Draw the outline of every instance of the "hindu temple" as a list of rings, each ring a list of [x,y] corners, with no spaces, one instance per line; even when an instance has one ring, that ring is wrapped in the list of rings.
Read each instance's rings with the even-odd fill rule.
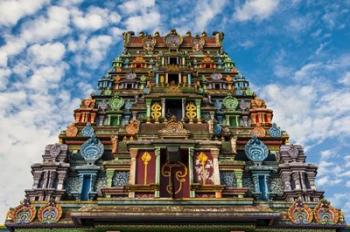
[[[123,52],[112,61],[111,67],[98,81],[96,91],[87,98],[81,100],[80,106],[74,110],[72,122],[59,134],[57,143],[47,145],[42,151],[42,162],[31,165],[33,180],[32,188],[26,190],[22,201],[8,211],[5,224],[9,231],[98,231],[102,232],[206,231],[240,232],[287,231],[317,231],[328,232],[345,231],[347,227],[343,213],[324,198],[324,192],[318,190],[316,184],[317,166],[306,162],[306,155],[301,145],[290,143],[288,134],[273,122],[273,112],[261,98],[252,90],[246,77],[240,73],[231,57],[225,51],[223,45],[224,36],[222,32],[180,35],[176,30],[171,30],[167,35],[127,32],[123,34]]]

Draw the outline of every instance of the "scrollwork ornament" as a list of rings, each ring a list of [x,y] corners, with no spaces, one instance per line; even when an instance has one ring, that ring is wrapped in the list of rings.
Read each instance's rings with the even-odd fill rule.
[[[80,152],[82,156],[85,160],[87,162],[90,164],[93,163],[95,163],[95,161],[102,157],[104,151],[104,147],[100,140],[93,136],[84,143],[82,144],[80,148]]]
[[[331,203],[326,200],[321,200],[316,207],[315,206],[314,213],[315,221],[320,224],[335,224],[339,222],[339,218],[340,214],[338,210],[332,207],[330,204]]]
[[[223,104],[225,107],[227,109],[231,111],[237,110],[236,109],[239,103],[237,99],[237,98],[234,97],[230,95],[229,95],[223,99]]]
[[[60,204],[56,204],[53,202],[49,202],[49,203],[39,208],[38,213],[38,219],[40,223],[46,224],[57,223],[60,219],[62,215],[62,208]]]
[[[273,123],[272,126],[268,131],[269,135],[272,137],[281,137],[282,133],[280,128],[278,127],[276,123]]]
[[[292,206],[288,209],[288,216],[290,220],[293,224],[309,224],[312,222],[313,216],[312,210],[305,204],[300,200],[299,200],[295,202],[294,202]]]
[[[119,111],[121,109],[125,102],[125,100],[118,95],[114,95],[109,101],[109,105],[111,109],[112,110]]]
[[[267,158],[268,154],[268,149],[266,145],[260,140],[256,137],[253,137],[253,138],[249,140],[245,146],[245,152],[247,156],[251,161],[256,162],[261,162]]]
[[[95,133],[93,128],[90,123],[87,123],[85,127],[82,129],[81,134],[82,136],[87,137],[91,137],[95,136]]]
[[[36,210],[34,206],[30,204],[30,203],[26,198],[22,205],[20,205],[16,207],[13,214],[14,216],[14,221],[19,224],[26,224],[31,223],[34,219],[36,215]]]

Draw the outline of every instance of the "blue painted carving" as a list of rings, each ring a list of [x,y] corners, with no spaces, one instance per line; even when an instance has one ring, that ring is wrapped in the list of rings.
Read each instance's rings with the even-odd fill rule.
[[[89,200],[89,194],[91,186],[91,176],[89,175],[84,175],[83,177],[82,190],[81,188],[80,200]]]
[[[222,103],[219,99],[215,99],[215,101],[214,106],[217,111],[220,111],[222,108]]]
[[[268,149],[266,145],[260,140],[256,137],[254,136],[253,138],[249,140],[245,146],[245,152],[247,156],[251,161],[256,162],[261,162],[267,158],[268,154]]]
[[[234,187],[236,186],[236,182],[235,177],[233,172],[223,171],[224,172],[220,172],[220,176],[221,184],[229,187]]]
[[[268,196],[268,192],[266,188],[267,186],[266,180],[266,176],[262,175],[259,175],[258,178],[259,185],[259,189],[261,194],[260,195],[260,199],[263,200],[267,200]]]
[[[143,92],[145,94],[149,94],[150,93],[150,89],[148,87],[144,87]]]
[[[94,164],[96,160],[97,160],[102,157],[104,151],[104,147],[100,140],[93,136],[84,143],[82,144],[80,148],[80,152],[85,161],[90,164]]]
[[[243,92],[239,86],[237,86],[235,90],[235,94],[238,96],[242,96],[243,94]]]
[[[113,182],[112,185],[115,186],[121,187],[122,186],[126,186],[128,183],[129,176],[129,172],[116,172],[113,178]]]
[[[281,137],[282,133],[280,127],[277,126],[276,123],[273,123],[272,126],[268,131],[268,133],[269,133],[271,137]]]
[[[129,110],[131,109],[133,104],[130,100],[129,98],[125,103],[125,106],[124,106],[127,111],[131,111]]]
[[[222,128],[223,127],[219,124],[215,124],[214,129],[214,134],[217,136],[221,136]]]
[[[82,129],[81,134],[82,136],[87,137],[91,137],[95,136],[95,133],[93,128],[90,123],[87,123],[85,127]]]

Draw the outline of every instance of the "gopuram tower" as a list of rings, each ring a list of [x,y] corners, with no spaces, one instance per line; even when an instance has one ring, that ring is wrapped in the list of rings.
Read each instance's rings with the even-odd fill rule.
[[[306,157],[302,146],[289,143],[288,134],[273,123],[273,111],[267,107],[266,103],[254,93],[245,77],[240,73],[223,47],[224,33],[215,32],[210,36],[205,33],[193,36],[188,32],[184,36],[173,30],[165,35],[127,32],[123,34],[124,51],[112,61],[112,67],[98,82],[98,91],[82,101],[80,107],[74,110],[74,121],[59,135],[57,143],[47,145],[42,154],[43,162],[32,165],[33,184],[31,189],[25,190],[25,198],[18,206],[9,209],[5,224],[10,231],[91,231],[112,232],[143,231],[222,231],[226,232],[261,231],[345,231],[346,226],[343,213],[323,198],[323,192],[318,191],[315,182],[318,167],[305,162]]]

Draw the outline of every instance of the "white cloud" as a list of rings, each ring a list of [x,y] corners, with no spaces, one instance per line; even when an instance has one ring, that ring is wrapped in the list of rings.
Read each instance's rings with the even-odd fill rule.
[[[131,0],[129,1],[125,1],[121,6],[120,4],[119,9],[127,14],[129,14],[140,11],[146,8],[155,6],[155,0]]]
[[[345,85],[350,86],[350,71],[346,72],[340,80],[340,84],[341,83]]]
[[[136,31],[150,30],[155,28],[159,26],[160,25],[161,17],[158,11],[154,10],[150,11],[144,12],[141,13],[143,14],[139,15],[131,16],[125,20],[125,23],[127,30]]]
[[[73,17],[73,22],[75,26],[84,31],[94,31],[102,28],[107,26],[110,22],[114,24],[119,22],[121,18],[116,12],[110,11],[108,9],[104,9],[97,7],[90,7],[86,13],[81,12],[80,10],[76,9],[72,11]]]
[[[30,0],[32,1],[24,0],[4,0],[0,1],[0,25],[10,26],[15,24],[23,17],[34,13],[48,3],[48,0]]]
[[[28,48],[29,58],[33,63],[38,64],[52,64],[61,61],[65,52],[65,47],[62,43],[58,42],[54,43],[48,43],[43,45],[35,44]]]
[[[270,16],[273,12],[277,10],[279,4],[279,0],[246,0],[246,2],[241,6],[237,6],[234,13],[234,19],[237,21],[248,21],[254,19],[258,20],[262,20]]]
[[[216,1],[200,1],[198,2],[195,10],[193,11],[198,12],[198,13],[194,19],[195,19],[194,27],[196,31],[201,31],[205,30],[206,27],[209,22],[218,14],[222,12],[223,8],[227,2],[226,0],[218,0]]]
[[[47,12],[47,16],[42,16],[35,19],[27,22],[23,24],[21,34],[22,39],[28,42],[36,42],[49,41],[67,34],[70,29],[69,25],[70,21],[70,14],[68,9],[64,7],[56,6],[51,6]]]

